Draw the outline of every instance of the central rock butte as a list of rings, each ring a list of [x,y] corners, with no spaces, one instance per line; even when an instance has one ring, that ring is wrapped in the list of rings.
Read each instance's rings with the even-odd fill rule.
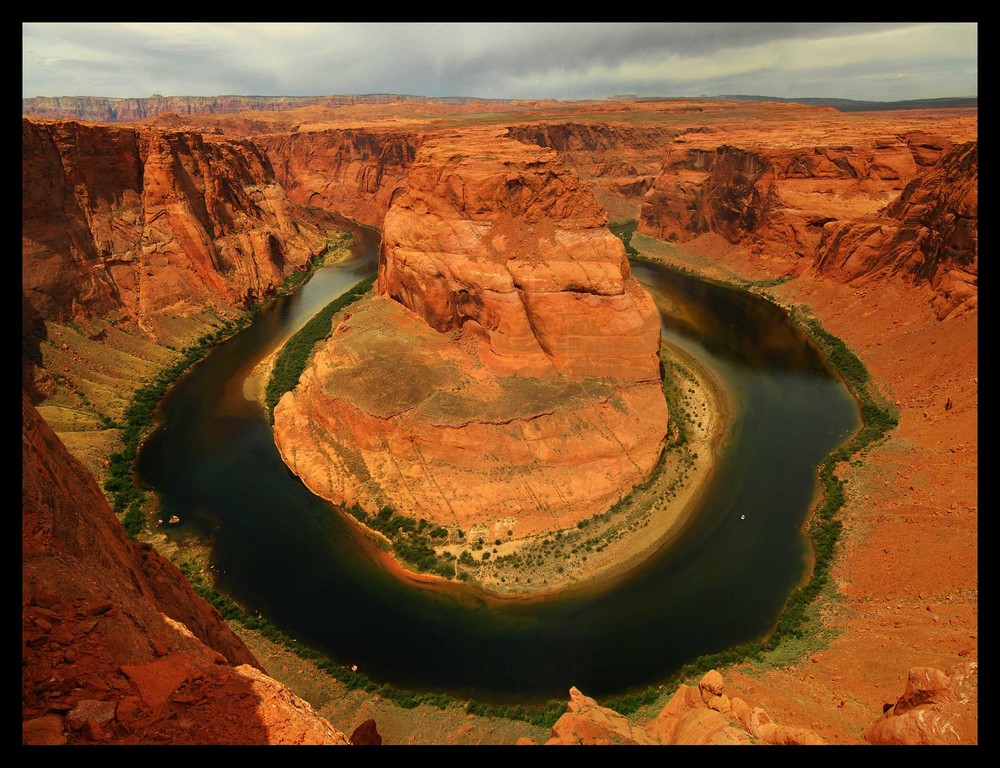
[[[396,189],[384,224],[377,295],[360,301],[341,318],[328,342],[319,346],[296,388],[284,396],[274,410],[276,442],[285,460],[317,495],[374,511],[387,504],[399,512],[486,536],[521,537],[565,528],[605,510],[650,474],[661,452],[669,420],[659,374],[660,322],[652,300],[632,276],[622,242],[606,228],[606,216],[589,190],[560,160],[555,151],[502,137],[502,131],[484,130],[426,140],[418,151],[405,188]]]

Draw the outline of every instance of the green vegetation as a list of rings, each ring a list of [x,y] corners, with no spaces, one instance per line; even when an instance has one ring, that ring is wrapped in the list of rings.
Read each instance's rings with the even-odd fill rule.
[[[146,515],[143,509],[147,501],[147,493],[136,485],[133,474],[133,464],[141,442],[153,425],[152,414],[170,386],[206,355],[215,346],[245,327],[273,301],[272,296],[268,301],[255,303],[250,309],[234,320],[225,319],[211,332],[205,334],[192,344],[179,350],[180,356],[173,364],[159,372],[154,379],[135,391],[123,417],[124,423],[120,424],[104,414],[97,414],[104,428],[121,428],[122,450],[109,455],[110,476],[103,487],[111,496],[111,505],[116,514],[124,514],[123,525],[131,539],[136,539],[145,525]],[[289,274],[274,296],[286,295],[305,280],[323,262],[332,249],[349,246],[353,241],[353,235],[347,231],[329,240],[327,250],[310,264],[309,268]]]
[[[615,234],[624,244],[627,256],[630,259],[646,260],[641,253],[632,246],[631,240],[635,230],[635,225],[633,224],[630,228]]]
[[[291,294],[309,277],[320,267],[327,263],[328,257],[333,253],[347,249],[358,241],[348,229],[340,232],[335,236],[328,239],[326,248],[323,253],[312,261],[306,269],[293,272],[286,277],[282,285],[275,295],[280,296]]]
[[[135,484],[133,476],[133,465],[141,440],[153,424],[152,413],[170,386],[196,362],[203,358],[212,347],[248,324],[252,316],[245,315],[234,321],[226,320],[212,332],[201,337],[192,345],[181,350],[181,357],[172,365],[160,371],[154,380],[136,390],[124,414],[124,423],[121,428],[122,449],[109,457],[110,467],[110,477],[104,484],[104,490],[111,494],[111,505],[116,514],[126,513],[123,523],[130,538],[135,539],[142,530],[145,520],[142,510],[147,494]],[[105,425],[114,424],[109,418]]]
[[[497,717],[507,719],[524,721],[534,725],[550,729],[566,710],[566,703],[550,700],[543,706],[494,704],[478,702],[474,699],[470,699],[465,708],[467,713],[479,716]]]
[[[383,506],[376,515],[370,515],[357,504],[348,507],[340,507],[344,511],[354,517],[365,526],[379,532],[390,541],[393,553],[401,560],[419,571],[433,573],[449,579],[455,575],[454,556],[449,553],[439,556],[429,544],[429,540],[445,540],[450,536],[446,528],[429,523],[424,519],[416,521],[409,517],[398,515],[390,506]]]
[[[282,395],[294,388],[306,367],[310,354],[317,343],[328,338],[332,332],[332,318],[336,313],[353,303],[370,290],[377,276],[373,275],[361,281],[321,310],[290,338],[277,355],[265,395],[266,406],[273,424],[273,410]]]

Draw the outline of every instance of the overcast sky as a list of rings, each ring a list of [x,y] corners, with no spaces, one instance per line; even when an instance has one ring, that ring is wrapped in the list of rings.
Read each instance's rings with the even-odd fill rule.
[[[153,95],[321,95],[355,93],[385,93],[496,98],[599,98],[627,92],[649,97],[736,94],[888,100],[977,95],[977,25],[973,23],[629,23],[351,24],[299,23],[104,23],[24,23],[23,28],[23,96],[73,96],[139,97]]]

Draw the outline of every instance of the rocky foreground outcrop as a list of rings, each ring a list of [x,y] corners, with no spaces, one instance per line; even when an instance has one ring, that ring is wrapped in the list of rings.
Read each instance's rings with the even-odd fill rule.
[[[938,669],[923,667],[912,668],[909,672],[904,693],[894,705],[889,705],[881,718],[864,732],[864,739],[871,744],[978,744],[978,662],[968,662],[948,670],[947,674]]]
[[[569,745],[576,744],[599,745],[625,744],[664,745],[720,745],[777,744],[811,745],[824,743],[817,734],[808,729],[785,726],[774,723],[764,710],[752,706],[739,696],[731,698],[725,693],[723,676],[713,669],[706,674],[697,686],[680,685],[666,706],[649,722],[641,726],[584,695],[575,687],[571,689],[568,710],[554,725],[547,745]]]
[[[650,472],[659,457],[668,417],[659,379],[659,318],[651,299],[631,275],[622,243],[605,228],[606,218],[587,187],[550,150],[506,139],[497,130],[429,139],[420,147],[404,188],[396,193],[384,224],[377,296],[354,305],[316,355],[297,385],[275,408],[275,439],[286,462],[317,493],[336,502],[358,503],[372,511],[387,503],[401,513],[467,529],[476,524],[516,537],[564,528],[606,509]]]
[[[900,195],[869,220],[850,223],[836,223],[826,226],[817,248],[816,267],[819,272],[846,281],[869,275],[905,274],[912,282],[928,282],[936,293],[933,303],[937,315],[943,319],[960,308],[966,309],[976,306],[978,299],[978,142],[968,142],[950,148],[937,163],[910,181]]]
[[[252,142],[180,132],[23,119],[22,170],[22,285],[25,303],[43,320],[64,321],[80,315],[133,320],[154,338],[171,337],[167,317],[244,307],[273,292],[289,272],[301,268],[327,245],[325,235],[297,210],[276,180],[267,154]]]
[[[22,399],[22,739],[25,744],[127,743],[132,744],[266,744],[289,743],[346,744],[346,739],[285,686],[264,674],[241,640],[232,633],[216,610],[196,596],[179,570],[146,545],[130,542],[88,471],[71,455],[24,395]]]

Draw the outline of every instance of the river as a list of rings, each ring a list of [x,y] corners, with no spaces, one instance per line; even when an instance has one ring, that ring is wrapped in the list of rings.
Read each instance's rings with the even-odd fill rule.
[[[420,586],[400,580],[378,565],[372,546],[326,502],[312,495],[281,461],[261,407],[243,396],[243,379],[256,363],[329,301],[375,269],[378,233],[345,221],[359,239],[351,261],[319,269],[295,295],[281,299],[243,331],[217,347],[167,394],[157,413],[159,426],[139,453],[139,478],[159,494],[163,519],[176,514],[183,521],[166,532],[180,541],[194,535],[211,543],[217,587],[304,642],[380,681],[402,688],[443,691],[495,701],[564,700],[571,684],[593,696],[606,696],[665,678],[688,660],[765,634],[806,569],[809,545],[800,530],[816,489],[816,465],[858,425],[858,408],[841,382],[828,371],[819,353],[779,308],[760,298],[641,262],[632,269],[658,301],[664,335],[716,373],[733,405],[733,421],[714,476],[699,508],[678,538],[611,585],[535,601],[488,601],[460,587]]]

